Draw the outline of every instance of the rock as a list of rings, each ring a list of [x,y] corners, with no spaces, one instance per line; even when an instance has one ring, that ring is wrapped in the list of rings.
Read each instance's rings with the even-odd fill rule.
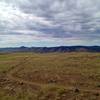
[[[77,93],[81,92],[80,91],[77,87],[74,92]]]
[[[25,83],[21,82],[20,81],[20,85],[23,85]]]

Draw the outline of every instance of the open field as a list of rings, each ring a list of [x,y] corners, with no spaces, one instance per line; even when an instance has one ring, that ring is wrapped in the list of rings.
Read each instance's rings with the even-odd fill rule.
[[[70,53],[48,53],[42,54],[36,53],[38,54],[32,53],[18,53],[4,54],[0,54],[0,100],[100,100],[100,53],[90,53],[82,52],[84,53],[78,52],[76,53],[74,52]]]

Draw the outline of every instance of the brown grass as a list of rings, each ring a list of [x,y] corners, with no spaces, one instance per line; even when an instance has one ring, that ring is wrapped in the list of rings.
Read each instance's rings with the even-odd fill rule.
[[[87,52],[81,53],[77,53],[74,52],[70,53],[52,53],[44,54],[24,53],[17,53],[2,55],[0,55],[0,100],[100,100],[100,53],[85,53]]]

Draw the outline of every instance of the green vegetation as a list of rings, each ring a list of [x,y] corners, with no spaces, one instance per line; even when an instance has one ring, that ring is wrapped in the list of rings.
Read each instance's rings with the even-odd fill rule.
[[[100,100],[100,53],[86,53],[88,52],[81,53],[77,53],[74,52],[70,53],[48,53],[44,54],[36,53],[38,54],[32,53],[18,53],[4,54],[0,54],[0,100]]]

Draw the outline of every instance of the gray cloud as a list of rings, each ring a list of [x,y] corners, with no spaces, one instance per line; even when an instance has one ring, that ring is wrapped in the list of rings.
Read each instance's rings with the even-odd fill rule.
[[[41,37],[47,37],[52,39],[55,38],[62,39],[64,38],[74,40],[75,38],[75,41],[80,39],[81,40],[84,42],[85,41],[90,40],[99,40],[100,36],[100,0],[1,0],[0,3],[0,35],[15,35],[30,35],[34,37],[35,36],[40,38]]]

